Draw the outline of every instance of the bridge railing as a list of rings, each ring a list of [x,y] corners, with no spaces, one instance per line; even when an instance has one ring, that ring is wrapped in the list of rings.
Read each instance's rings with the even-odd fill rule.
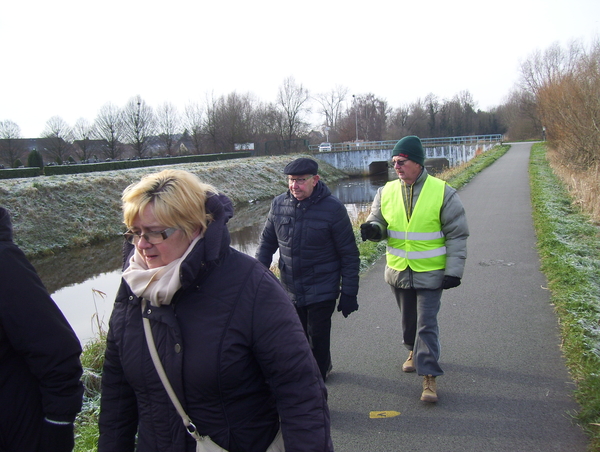
[[[421,139],[423,146],[426,148],[442,146],[459,145],[488,144],[500,143],[503,139],[503,135],[499,134],[493,134],[489,135],[460,136],[452,137],[426,138]],[[360,141],[337,143],[331,143],[331,152],[344,151],[367,150],[393,149],[398,140],[389,140],[387,141]],[[319,145],[309,145],[309,150],[315,153],[319,151]]]

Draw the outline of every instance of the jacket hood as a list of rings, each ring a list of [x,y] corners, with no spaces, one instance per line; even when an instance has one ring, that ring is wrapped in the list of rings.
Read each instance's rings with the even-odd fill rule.
[[[0,207],[0,241],[8,241],[13,242],[13,230],[11,221],[10,216],[8,212],[5,208]]]
[[[205,250],[205,258],[208,262],[216,260],[219,256],[223,247],[228,247],[230,243],[230,236],[226,225],[229,219],[233,217],[234,211],[231,200],[223,194],[216,194],[207,198],[206,207],[207,212],[213,215],[213,221],[209,224],[204,237],[206,243]]]
[[[217,265],[221,256],[229,247],[231,240],[229,232],[226,225],[229,219],[233,217],[234,211],[231,200],[223,194],[215,194],[207,198],[206,205],[206,212],[212,214],[213,219],[209,224],[203,239],[199,241],[181,265],[180,270],[180,276],[182,283],[195,279],[201,269],[207,266]]]

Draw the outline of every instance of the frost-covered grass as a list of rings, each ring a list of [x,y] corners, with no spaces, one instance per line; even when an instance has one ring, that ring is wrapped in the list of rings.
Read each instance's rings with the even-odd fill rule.
[[[469,181],[483,170],[492,164],[509,150],[511,146],[505,145],[500,145],[494,147],[488,151],[477,156],[471,160],[463,164],[447,170],[435,176],[446,181],[451,186],[458,190],[469,182]]]
[[[600,450],[600,229],[592,223],[589,215],[578,208],[562,182],[554,173],[546,157],[546,147],[542,144],[534,144],[530,160],[530,176],[533,212],[542,270],[548,279],[552,302],[559,318],[563,342],[563,350],[572,376],[577,385],[576,398],[581,407],[577,417],[583,428],[590,434],[591,440],[590,450]]]
[[[174,167],[195,173],[205,182],[211,184],[231,198],[234,204],[271,198],[287,189],[286,179],[282,172],[286,164],[301,155],[258,157],[211,162],[140,168],[127,170],[9,180],[0,180],[0,205],[10,210],[14,228],[15,241],[29,257],[51,253],[57,250],[100,242],[124,232],[121,216],[121,193],[128,185],[137,181],[144,175]],[[347,177],[344,173],[320,161],[319,173],[326,182]]]

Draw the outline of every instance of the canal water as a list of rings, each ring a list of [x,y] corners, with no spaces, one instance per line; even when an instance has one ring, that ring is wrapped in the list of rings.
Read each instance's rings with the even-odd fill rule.
[[[100,328],[108,329],[108,322],[120,281],[122,262],[121,248],[123,242],[120,236],[114,240],[98,245],[62,252],[52,256],[32,261],[44,283],[55,301],[67,318],[83,344],[95,336]],[[233,247],[249,255],[254,256],[258,243],[258,239],[270,207],[270,199],[258,202],[235,206],[235,214],[228,224]],[[366,178],[347,179],[328,185],[334,195],[345,204],[351,218],[355,218],[362,212],[367,212],[378,188],[386,183],[387,179],[385,175]]]

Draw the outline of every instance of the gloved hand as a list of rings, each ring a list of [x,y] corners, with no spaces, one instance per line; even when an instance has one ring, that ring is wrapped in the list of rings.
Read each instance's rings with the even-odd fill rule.
[[[41,449],[45,452],[72,452],[74,445],[74,428],[73,423],[63,424],[57,424],[44,420],[42,425],[41,442]]]
[[[460,278],[453,276],[445,275],[443,281],[442,288],[444,289],[448,289],[456,287],[460,285],[461,283],[461,278]]]
[[[378,234],[378,229],[374,224],[370,223],[364,223],[360,225],[361,238],[364,241],[371,239],[374,239]]]
[[[353,312],[358,310],[357,296],[352,296],[342,293],[340,297],[338,306],[337,311],[340,312],[340,310],[345,318],[346,318]]]

